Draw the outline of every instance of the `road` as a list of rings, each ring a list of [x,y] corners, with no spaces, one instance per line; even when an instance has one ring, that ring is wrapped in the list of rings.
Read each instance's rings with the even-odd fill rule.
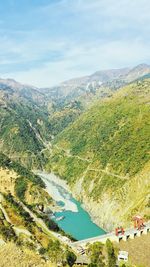
[[[50,230],[49,229],[46,225],[43,220],[39,218],[29,209],[21,202],[20,203],[21,205],[26,212],[28,212],[33,219],[39,227],[41,227],[45,233],[52,237],[59,239],[59,241],[66,245],[70,245],[71,244],[71,240],[67,237],[66,236],[62,236],[61,234],[54,232]],[[19,236],[19,234],[24,234],[30,237],[32,234],[26,229],[21,228],[14,226],[13,227],[13,228],[17,236]],[[6,220],[11,224],[12,224],[10,219],[7,213],[2,205],[0,203],[0,208],[2,211]]]
[[[28,212],[33,219],[36,223],[38,225],[48,234],[51,236],[53,236],[55,238],[60,239],[58,240],[66,245],[70,245],[71,244],[71,240],[67,237],[55,232],[51,231],[46,225],[42,219],[37,217],[33,212],[29,209],[21,202],[20,203],[26,212]]]

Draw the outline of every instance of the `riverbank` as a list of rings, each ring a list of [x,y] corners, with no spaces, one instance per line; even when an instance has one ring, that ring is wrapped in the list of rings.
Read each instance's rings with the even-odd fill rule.
[[[35,173],[37,174],[41,177],[44,182],[46,186],[46,190],[49,194],[56,202],[56,203],[60,203],[63,204],[62,207],[65,210],[73,212],[78,212],[78,209],[76,204],[71,201],[71,192],[70,192],[66,182],[62,180],[54,174],[53,173],[49,173],[38,171]]]
[[[67,233],[71,234],[72,236],[78,240],[80,240],[105,234],[106,232],[101,228],[93,222],[93,220],[88,212],[83,208],[83,204],[81,203],[73,197],[66,182],[62,180],[54,174],[52,173],[48,173],[39,171],[37,172],[36,172],[42,179],[46,186],[47,191],[57,204],[61,206],[61,211],[53,213],[55,214],[54,219],[60,227],[62,229]],[[60,221],[60,218],[64,218],[62,219]]]
[[[71,193],[70,189],[66,181],[62,179],[53,173],[51,172],[52,173],[48,173],[45,171],[44,171],[37,170],[33,172],[37,174],[40,176],[44,176],[48,178],[50,178],[50,180],[56,183],[64,188]]]
[[[51,172],[52,173],[47,173],[46,171],[36,170],[35,173],[43,177],[49,181],[53,182],[64,188],[66,190],[77,200],[81,202],[81,207],[85,210],[87,211],[91,218],[92,222],[96,224],[98,227],[102,228],[105,232],[110,231],[112,231],[113,227],[113,225],[109,222],[107,222],[107,215],[109,211],[111,215],[112,210],[111,212],[110,208],[108,212],[108,204],[107,202],[106,214],[106,220],[104,215],[103,212],[100,218],[99,213],[100,206],[99,204],[95,202],[93,204],[92,200],[89,200],[87,196],[82,192],[82,182],[80,183],[79,181],[72,189],[72,191],[66,181],[62,179],[58,176]],[[56,202],[63,201],[63,200],[57,190],[54,189],[51,184],[51,187],[46,188],[47,192],[53,197]],[[77,211],[76,209],[72,208],[72,205],[70,205],[69,210],[73,211]],[[85,201],[81,201],[81,199],[83,200]]]

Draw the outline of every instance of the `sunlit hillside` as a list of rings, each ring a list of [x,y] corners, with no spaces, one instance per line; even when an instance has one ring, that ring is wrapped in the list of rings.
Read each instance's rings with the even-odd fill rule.
[[[110,99],[108,98],[101,102],[97,102],[92,108],[85,113],[74,123],[60,134],[55,140],[53,146],[53,152],[48,164],[47,169],[51,169],[67,180],[75,195],[82,200],[97,222],[102,225],[107,229],[112,229],[116,224],[121,222],[126,225],[130,225],[131,218],[135,213],[140,212],[146,219],[150,218],[149,203],[150,161],[150,125],[149,121],[150,107],[150,81],[146,80],[142,82],[136,82],[124,88]]]

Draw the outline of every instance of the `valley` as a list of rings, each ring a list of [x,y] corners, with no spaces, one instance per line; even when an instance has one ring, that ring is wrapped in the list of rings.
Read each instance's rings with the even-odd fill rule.
[[[65,82],[54,88],[37,88],[20,84],[13,80],[0,80],[0,164],[0,243],[5,244],[5,248],[16,251],[18,243],[24,253],[18,250],[18,257],[25,257],[31,259],[29,250],[32,250],[34,261],[40,260],[39,266],[66,264],[68,252],[78,254],[71,245],[73,239],[79,240],[102,235],[121,225],[125,228],[132,228],[133,224],[132,217],[140,213],[146,223],[150,220],[150,126],[149,122],[150,110],[150,81],[149,77],[150,67],[144,63],[132,69],[110,70],[99,72],[88,77],[79,78]],[[104,258],[107,263],[106,249],[104,244]]]
[[[144,0],[45,0],[0,0],[0,267],[150,267],[150,48],[150,0]]]

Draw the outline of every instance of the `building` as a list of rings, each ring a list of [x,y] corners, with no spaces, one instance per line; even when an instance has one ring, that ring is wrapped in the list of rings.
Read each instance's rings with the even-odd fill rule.
[[[127,262],[128,262],[128,252],[126,251],[119,251],[118,258],[118,262],[122,261]]]

